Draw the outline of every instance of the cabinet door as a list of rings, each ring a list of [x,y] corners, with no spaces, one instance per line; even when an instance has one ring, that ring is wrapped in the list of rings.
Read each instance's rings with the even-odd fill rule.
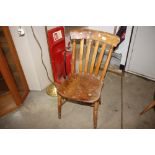
[[[17,53],[13,42],[11,36],[10,32],[8,27],[0,27],[0,69],[5,81],[6,82],[9,89],[16,102],[17,105],[20,105],[27,95],[29,91],[27,83],[19,61]]]
[[[132,42],[133,46],[131,47],[128,59],[127,66],[127,71],[143,76],[150,79],[155,80],[155,27],[147,26],[142,26],[134,28],[135,37],[132,38]]]

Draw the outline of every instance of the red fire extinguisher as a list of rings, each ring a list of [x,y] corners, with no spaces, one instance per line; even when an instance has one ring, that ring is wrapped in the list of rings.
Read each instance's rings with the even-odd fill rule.
[[[50,57],[52,66],[54,81],[59,84],[70,74],[71,70],[71,53],[70,51],[66,51],[65,44],[65,38],[64,31],[64,27],[60,26],[61,27],[58,27],[48,30],[48,41],[50,53]]]

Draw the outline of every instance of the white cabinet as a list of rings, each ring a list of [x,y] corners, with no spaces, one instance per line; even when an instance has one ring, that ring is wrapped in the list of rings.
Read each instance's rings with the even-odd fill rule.
[[[145,26],[135,27],[133,33],[133,35],[129,52],[129,54],[127,62],[126,71],[129,72],[142,76],[143,76],[149,79],[155,80],[155,27]]]

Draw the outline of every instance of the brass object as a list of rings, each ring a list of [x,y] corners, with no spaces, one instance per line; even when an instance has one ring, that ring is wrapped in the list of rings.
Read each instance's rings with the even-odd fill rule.
[[[47,94],[53,97],[56,97],[57,95],[57,89],[54,84],[50,84],[46,89]]]

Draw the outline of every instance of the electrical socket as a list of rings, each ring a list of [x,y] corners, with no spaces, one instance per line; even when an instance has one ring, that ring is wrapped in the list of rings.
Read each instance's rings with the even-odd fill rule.
[[[24,29],[20,26],[19,25],[18,31],[19,37],[21,37],[25,35]]]

